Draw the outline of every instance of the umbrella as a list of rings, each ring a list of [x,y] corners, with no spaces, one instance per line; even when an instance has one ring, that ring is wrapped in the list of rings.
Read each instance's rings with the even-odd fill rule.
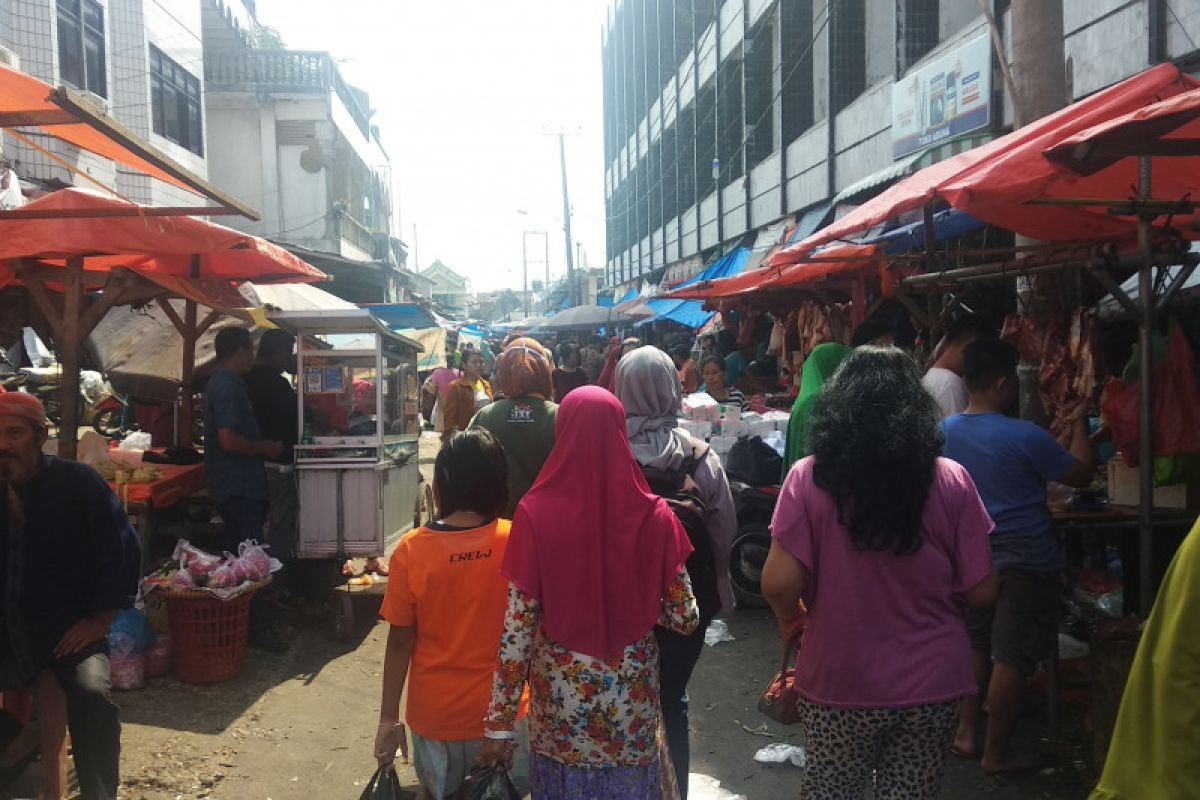
[[[555,315],[547,321],[541,324],[541,329],[549,331],[586,330],[609,326],[615,324],[632,322],[635,318],[612,308],[607,308],[594,305],[586,305],[570,308]]]
[[[324,279],[325,274],[268,241],[202,220],[183,217],[138,216],[141,206],[78,189],[64,189],[32,202],[15,212],[0,212],[0,286],[20,279],[53,330],[62,366],[60,392],[64,398],[59,440],[60,455],[74,458],[79,409],[73,399],[78,391],[80,345],[112,307],[158,297],[162,310],[184,339],[182,385],[191,386],[196,341],[222,314],[214,309],[244,306],[230,286],[230,281],[311,282]],[[191,403],[187,401],[181,408],[180,430],[190,430]],[[165,294],[184,298],[183,315],[162,298]],[[197,305],[207,305],[214,310],[200,321]],[[49,289],[61,290],[61,304],[52,300]],[[87,292],[102,288],[102,292],[88,304]]]

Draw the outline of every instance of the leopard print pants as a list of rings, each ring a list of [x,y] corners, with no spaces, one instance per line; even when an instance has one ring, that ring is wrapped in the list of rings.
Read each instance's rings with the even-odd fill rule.
[[[800,700],[800,717],[807,734],[807,763],[800,796],[804,800],[861,800],[867,787],[873,784],[875,800],[917,800],[937,798],[946,760],[957,724],[958,702],[895,709],[846,709],[823,706]]]

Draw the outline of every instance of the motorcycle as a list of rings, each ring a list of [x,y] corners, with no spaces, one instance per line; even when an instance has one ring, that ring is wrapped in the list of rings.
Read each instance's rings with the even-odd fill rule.
[[[136,397],[114,393],[101,397],[93,409],[93,429],[102,436],[109,439],[121,438],[128,433],[142,429],[139,416],[144,420],[152,419],[155,411],[159,411],[160,417],[173,417],[172,403],[163,401]],[[192,416],[191,445],[202,444],[204,434],[203,411],[203,403],[200,394],[192,397]]]
[[[770,522],[779,496],[780,486],[754,486],[731,480],[730,485],[739,526],[731,550],[730,569],[732,588],[739,607],[761,608],[767,605],[761,591],[761,581],[763,570],[771,545]]]

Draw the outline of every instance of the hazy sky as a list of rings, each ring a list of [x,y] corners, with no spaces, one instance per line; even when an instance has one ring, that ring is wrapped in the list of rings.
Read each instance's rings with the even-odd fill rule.
[[[565,272],[562,202],[557,138],[543,132],[576,131],[566,141],[574,239],[581,243],[590,265],[604,264],[602,97],[600,42],[607,0],[352,0],[257,0],[258,21],[279,30],[289,48],[327,50],[340,60],[345,76],[369,92],[398,187],[402,238],[408,246],[411,268],[415,242],[421,268],[438,259],[470,279],[475,290],[522,287],[522,230],[544,230],[550,233],[550,266],[553,277]],[[530,279],[545,276],[542,237],[530,236]]]

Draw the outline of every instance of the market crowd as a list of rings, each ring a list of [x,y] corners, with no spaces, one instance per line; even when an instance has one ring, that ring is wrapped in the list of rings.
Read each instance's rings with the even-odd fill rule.
[[[375,756],[386,766],[400,753],[412,759],[425,797],[451,797],[475,765],[503,766],[536,797],[686,798],[689,759],[687,688],[709,621],[732,612],[728,555],[737,524],[727,477],[714,450],[679,426],[682,397],[703,391],[724,405],[747,409],[761,355],[752,346],[719,348],[715,339],[652,346],[635,339],[554,344],[521,337],[505,344],[492,364],[470,349],[425,384],[444,440],[433,471],[438,520],[406,537],[394,553],[382,615],[390,626]],[[950,324],[924,371],[884,324],[864,323],[847,344],[821,343],[803,363],[788,428],[782,487],[771,525],[772,544],[761,580],[785,647],[796,652],[792,714],[806,729],[807,766],[798,786],[804,798],[878,797],[931,798],[939,794],[946,759],[953,752],[993,774],[1031,769],[1035,762],[1012,746],[1028,683],[1055,645],[1063,564],[1046,499],[1049,482],[1086,487],[1095,476],[1097,440],[1080,416],[1060,443],[1040,426],[1014,418],[1018,353],[981,319],[967,316]]]
[[[687,688],[711,620],[734,612],[729,555],[738,524],[726,469],[711,445],[679,425],[684,398],[699,391],[740,412],[772,381],[753,345],[704,337],[654,346],[633,338],[543,343],[529,337],[455,352],[425,381],[426,413],[442,439],[433,474],[436,519],[404,536],[382,570],[391,572],[381,613],[389,626],[375,757],[382,766],[410,756],[426,798],[452,797],[475,766],[502,767],[536,798],[687,798],[690,754]],[[761,590],[777,618],[781,643],[795,658],[794,689],[775,699],[806,729],[807,765],[798,784],[801,797],[937,797],[949,753],[975,759],[988,774],[1028,769],[1032,761],[1012,746],[1029,679],[1054,648],[1062,561],[1047,503],[1047,483],[1088,486],[1095,474],[1097,440],[1081,415],[1060,440],[1010,414],[1017,397],[1017,352],[981,320],[968,317],[951,323],[924,372],[887,327],[865,322],[844,345],[828,341],[811,349],[797,377]],[[92,469],[41,454],[48,433],[45,409],[30,395],[0,393],[0,688],[25,687],[37,698],[42,753],[61,753],[68,728],[84,800],[117,797],[120,730],[105,636],[114,616],[135,599],[141,558],[138,541],[111,489]],[[295,511],[291,448],[296,444],[296,401],[285,372],[295,342],[273,331],[255,346],[246,330],[228,329],[216,336],[217,365],[206,392],[206,475],[230,543],[267,535],[276,554],[287,556]],[[1180,752],[1178,742],[1149,747],[1170,719],[1185,719],[1195,704],[1164,705],[1165,686],[1195,682],[1197,533],[1178,553],[1147,627],[1097,798],[1187,797],[1200,779],[1158,751]],[[280,648],[266,606],[254,605],[251,643]],[[36,569],[52,562],[61,581],[39,580]]]

